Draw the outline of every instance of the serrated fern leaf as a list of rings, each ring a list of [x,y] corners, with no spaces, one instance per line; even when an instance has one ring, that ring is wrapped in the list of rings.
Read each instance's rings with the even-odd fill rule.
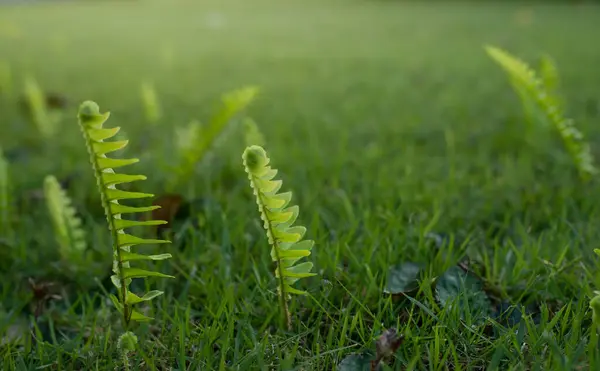
[[[149,82],[144,82],[141,86],[141,97],[143,106],[146,118],[149,123],[153,124],[157,123],[160,119],[161,115],[161,110],[158,97],[154,85]]]
[[[124,230],[136,226],[149,226],[168,223],[161,220],[153,220],[139,221],[122,219],[122,214],[140,213],[155,210],[159,206],[139,207],[133,207],[120,204],[123,200],[153,197],[153,194],[126,191],[117,189],[116,185],[147,179],[142,175],[129,175],[116,173],[113,169],[135,163],[138,159],[116,159],[105,157],[109,153],[124,148],[128,142],[124,141],[104,142],[117,134],[119,127],[111,128],[103,128],[104,124],[109,117],[109,113],[100,114],[98,104],[86,100],[79,109],[79,124],[87,146],[102,202],[112,236],[113,244],[113,269],[114,275],[110,278],[119,292],[117,308],[121,311],[126,325],[131,321],[145,321],[151,319],[133,309],[133,305],[139,301],[131,300],[133,294],[129,289],[132,278],[163,277],[173,277],[164,274],[131,267],[130,262],[137,260],[161,260],[171,258],[171,254],[149,255],[145,256],[131,251],[132,247],[143,244],[158,244],[167,243],[171,241],[140,238],[125,232]],[[153,294],[151,298],[158,296]]]
[[[44,181],[44,194],[47,206],[55,232],[56,239],[59,245],[59,250],[61,255],[64,260],[76,263],[81,262],[86,249],[85,234],[84,230],[81,228],[82,224],[81,219],[76,216],[76,212],[71,201],[54,176],[48,174]]]
[[[196,122],[189,124],[194,126],[188,129],[194,136],[193,141],[194,145],[179,149],[181,162],[179,166],[176,167],[177,171],[176,176],[172,178],[169,189],[173,190],[178,185],[187,181],[193,175],[196,165],[202,161],[216,141],[223,133],[228,124],[237,114],[248,106],[254,99],[258,93],[258,88],[254,87],[245,87],[223,95],[221,107],[206,126],[202,127]]]
[[[288,206],[292,196],[291,192],[278,193],[282,184],[282,180],[273,180],[278,171],[269,166],[270,159],[263,148],[255,145],[246,148],[243,154],[243,164],[253,190],[269,243],[272,247],[271,252],[272,261],[276,264],[275,275],[278,281],[278,290],[284,315],[287,320],[288,328],[291,327],[291,319],[287,305],[288,295],[293,294],[302,295],[306,293],[291,286],[301,278],[315,276],[311,272],[313,264],[310,262],[296,263],[303,258],[309,256],[315,241],[310,240],[302,240],[307,229],[302,226],[292,226],[298,216],[299,206]]]
[[[598,172],[594,164],[589,145],[580,131],[575,127],[572,119],[565,118],[560,100],[552,89],[554,81],[549,66],[546,67],[546,80],[541,79],[526,63],[505,51],[495,47],[486,46],[486,50],[489,56],[505,70],[520,93],[532,99],[543,112],[547,119],[557,130],[582,179],[587,180]]]

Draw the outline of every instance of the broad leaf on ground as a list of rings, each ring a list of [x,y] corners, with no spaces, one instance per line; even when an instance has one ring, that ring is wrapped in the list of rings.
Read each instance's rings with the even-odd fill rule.
[[[438,300],[443,307],[451,310],[457,307],[462,320],[470,319],[470,322],[475,323],[480,322],[489,316],[492,311],[491,304],[487,296],[483,290],[481,281],[473,275],[466,272],[457,266],[453,266],[444,273],[438,280],[435,291]]]
[[[390,267],[388,273],[386,286],[383,293],[390,294],[399,294],[412,291],[418,288],[418,279],[423,265],[411,262],[407,262],[402,264]]]
[[[355,353],[347,356],[340,362],[337,368],[337,371],[369,371],[372,369],[371,364],[373,357],[370,353]]]

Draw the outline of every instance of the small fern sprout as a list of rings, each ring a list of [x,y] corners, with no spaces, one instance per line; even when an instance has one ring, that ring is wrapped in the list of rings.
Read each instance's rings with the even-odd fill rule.
[[[63,259],[67,262],[82,263],[86,248],[85,233],[83,229],[81,219],[76,216],[76,212],[70,199],[60,185],[56,178],[52,175],[47,175],[44,181],[44,194],[48,210],[50,214],[55,232],[56,239],[59,245],[59,251]]]
[[[128,371],[130,366],[128,358],[129,353],[135,351],[136,347],[138,343],[138,339],[136,335],[129,331],[127,331],[120,336],[117,343],[117,348],[120,354],[124,368]]]
[[[489,56],[505,70],[516,89],[523,99],[531,99],[543,112],[546,118],[555,128],[559,134],[582,180],[587,180],[598,173],[598,169],[595,167],[589,144],[585,140],[583,134],[576,128],[572,119],[564,117],[562,103],[555,91],[558,84],[558,79],[556,69],[552,61],[546,57],[542,64],[542,78],[538,77],[535,71],[523,61],[503,50],[492,46],[486,46],[485,49]]]
[[[128,146],[128,140],[114,141],[104,141],[115,136],[120,128],[104,128],[103,126],[109,117],[109,113],[100,114],[98,105],[91,101],[85,101],[80,107],[78,117],[80,126],[90,157],[102,203],[112,237],[113,249],[113,270],[114,274],[111,279],[118,292],[118,299],[111,294],[111,300],[123,316],[125,328],[129,325],[130,321],[148,321],[152,319],[134,309],[134,305],[143,302],[148,301],[164,293],[157,290],[151,291],[140,297],[129,290],[129,286],[133,278],[161,277],[170,278],[174,277],[157,272],[132,267],[131,263],[142,260],[162,260],[171,258],[171,254],[145,255],[133,252],[132,247],[142,244],[163,244],[171,241],[152,239],[144,239],[125,232],[129,228],[139,226],[154,226],[168,223],[161,220],[132,220],[122,219],[122,214],[145,213],[159,208],[159,206],[136,207],[123,205],[119,201],[152,197],[152,194],[120,190],[115,186],[146,179],[144,175],[132,175],[116,173],[114,169],[126,166],[138,162],[138,159],[120,159],[110,158],[105,155]]]
[[[306,232],[306,228],[302,226],[292,226],[299,214],[299,206],[288,206],[292,196],[292,192],[277,193],[282,185],[282,180],[272,180],[277,173],[277,169],[272,169],[269,165],[270,160],[263,148],[259,146],[254,145],[246,148],[242,156],[244,167],[250,181],[269,244],[272,246],[271,253],[272,260],[275,264],[275,275],[278,281],[278,293],[283,317],[290,331],[292,324],[288,304],[290,294],[303,295],[307,292],[291,287],[299,279],[316,275],[316,273],[311,273],[313,265],[310,261],[296,264],[300,259],[310,256],[314,241],[310,240],[302,240]]]

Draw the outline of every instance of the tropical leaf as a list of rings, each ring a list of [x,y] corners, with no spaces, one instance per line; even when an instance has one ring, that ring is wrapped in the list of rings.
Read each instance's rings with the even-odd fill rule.
[[[129,289],[132,278],[163,277],[173,277],[160,273],[131,267],[130,262],[140,260],[160,260],[171,258],[171,254],[150,255],[146,256],[131,251],[132,247],[143,244],[162,244],[171,242],[166,240],[147,239],[128,234],[123,230],[136,226],[147,226],[165,224],[167,221],[157,220],[138,221],[122,219],[122,214],[144,213],[159,208],[159,206],[139,207],[127,206],[119,203],[124,200],[153,197],[151,193],[131,192],[117,189],[116,185],[147,179],[142,175],[131,175],[115,173],[114,168],[126,166],[135,163],[138,159],[114,159],[106,157],[106,154],[126,147],[129,141],[120,141],[104,142],[116,135],[120,128],[104,128],[103,126],[109,117],[109,113],[101,114],[98,106],[95,102],[87,101],[80,106],[79,113],[79,124],[86,143],[101,199],[113,240],[113,275],[111,279],[119,293],[119,299],[113,301],[122,314],[126,325],[131,321],[146,321],[152,319],[136,311],[132,306],[140,301],[132,300],[134,294]],[[148,293],[143,295],[144,301],[149,300],[158,295]]]
[[[583,135],[575,126],[572,119],[565,118],[561,101],[555,92],[558,82],[556,68],[550,60],[546,59],[543,69],[543,78],[538,77],[535,71],[524,62],[516,57],[501,49],[487,45],[485,48],[489,56],[505,70],[519,94],[525,99],[530,99],[542,111],[548,122],[552,124],[558,132],[582,179],[587,180],[598,172],[591,154],[590,147]]]
[[[273,180],[278,171],[269,166],[270,160],[262,147],[254,145],[246,148],[243,154],[243,164],[253,190],[266,234],[269,242],[272,247],[271,252],[272,261],[276,263],[275,274],[278,281],[278,290],[284,315],[287,320],[288,328],[291,328],[291,319],[287,304],[290,294],[302,295],[306,292],[291,287],[299,279],[316,275],[311,272],[313,266],[311,262],[296,263],[303,258],[309,256],[314,243],[312,240],[302,240],[306,231],[306,227],[298,226],[292,226],[298,216],[299,210],[298,206],[288,206],[292,196],[291,192],[277,193],[282,185],[282,180]]]

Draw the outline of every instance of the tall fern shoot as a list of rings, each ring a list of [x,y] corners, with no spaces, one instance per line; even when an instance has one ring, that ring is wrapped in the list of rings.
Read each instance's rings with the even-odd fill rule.
[[[153,226],[167,223],[161,220],[147,220],[143,221],[122,219],[122,214],[145,213],[159,208],[159,206],[136,207],[123,205],[119,201],[152,197],[152,194],[126,191],[117,189],[116,185],[147,179],[142,175],[117,174],[114,169],[126,166],[138,162],[138,159],[120,159],[110,158],[105,155],[128,146],[127,140],[105,142],[119,132],[120,127],[106,128],[102,127],[109,117],[109,113],[100,114],[99,106],[94,102],[86,101],[80,106],[78,117],[80,126],[90,157],[102,203],[112,237],[113,251],[113,275],[111,279],[118,292],[118,299],[111,294],[111,299],[122,315],[126,329],[131,321],[147,321],[152,319],[135,310],[133,305],[143,302],[148,301],[164,293],[156,290],[148,292],[144,296],[139,296],[130,291],[129,286],[133,278],[162,277],[173,277],[157,272],[131,267],[132,263],[142,260],[162,260],[170,258],[172,254],[146,255],[133,252],[131,247],[142,244],[157,244],[170,243],[166,240],[146,239],[126,233],[125,229],[138,226]]]
[[[315,241],[309,240],[302,240],[306,232],[306,228],[302,226],[292,226],[298,216],[299,206],[288,206],[292,196],[292,192],[277,193],[282,185],[282,180],[273,180],[278,171],[269,166],[270,160],[263,148],[259,146],[254,145],[246,148],[242,156],[244,167],[250,181],[269,244],[272,246],[271,255],[272,260],[275,264],[275,275],[278,282],[278,292],[281,308],[286,325],[291,331],[292,323],[288,303],[290,294],[303,295],[307,293],[291,286],[301,278],[317,275],[311,272],[313,266],[311,262],[296,263],[301,259],[310,255]]]
[[[552,61],[547,58],[542,63],[543,78],[538,77],[535,71],[529,67],[526,63],[505,51],[491,46],[486,46],[485,49],[489,56],[505,70],[518,93],[524,98],[529,99],[541,110],[549,123],[555,127],[572,159],[581,179],[586,180],[595,175],[598,171],[594,164],[589,145],[582,134],[574,125],[573,120],[564,117],[563,105],[555,91],[558,81],[556,69]]]

